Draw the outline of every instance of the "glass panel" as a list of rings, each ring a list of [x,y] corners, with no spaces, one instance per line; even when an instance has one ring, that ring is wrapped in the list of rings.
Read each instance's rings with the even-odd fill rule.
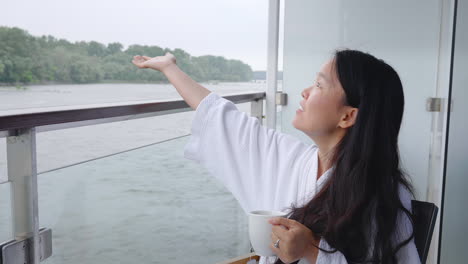
[[[41,226],[52,227],[54,252],[48,263],[212,263],[248,253],[249,249],[245,215],[232,195],[213,177],[195,163],[183,157],[183,148],[189,137],[183,137],[178,139],[43,174],[39,175],[40,213]]]
[[[6,138],[0,138],[0,184],[7,181],[8,180],[7,171],[7,163],[6,144]]]
[[[448,131],[449,135],[447,145],[447,157],[443,209],[441,233],[440,263],[464,263],[468,258],[467,244],[466,240],[468,236],[467,226],[468,220],[468,197],[466,194],[466,188],[468,185],[468,165],[466,155],[468,151],[467,128],[466,124],[468,109],[468,91],[467,87],[468,79],[466,72],[468,65],[468,3],[465,1],[458,1],[455,41],[453,64],[452,86],[451,88],[453,105],[451,109],[449,126]]]
[[[54,254],[49,263],[114,262],[147,262],[149,258],[155,263],[213,263],[248,253],[249,249],[246,227],[246,217],[231,194],[201,167],[183,157],[183,147],[188,139],[194,111],[183,113],[41,133],[37,135],[39,171],[44,171],[39,176],[40,224],[53,229]],[[236,105],[241,111],[250,112],[250,102]],[[60,169],[57,168],[84,161],[88,162]]]
[[[12,228],[11,208],[10,187],[10,183],[4,183],[0,185],[0,243],[13,239]]]
[[[194,111],[175,114],[103,124],[60,130],[38,133],[37,136],[37,152],[38,172],[41,173],[73,164],[90,160],[104,156],[140,147],[189,134],[190,132]],[[236,105],[240,110],[244,112],[250,113],[250,102]]]
[[[45,132],[37,134],[37,149],[38,171],[43,172],[81,162],[120,152],[154,143],[189,134],[190,130],[191,122],[194,111],[182,113],[118,122],[89,126]]]
[[[11,212],[10,185],[7,181],[7,171],[6,148],[6,138],[0,138],[0,243],[8,240],[12,239],[12,225]]]

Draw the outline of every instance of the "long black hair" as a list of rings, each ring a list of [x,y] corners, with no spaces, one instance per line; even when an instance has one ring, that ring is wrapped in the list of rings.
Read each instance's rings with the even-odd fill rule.
[[[399,188],[402,184],[410,193],[414,192],[411,185],[400,168],[398,137],[403,114],[404,104],[403,88],[399,76],[391,66],[369,54],[353,50],[342,50],[336,52],[333,59],[335,72],[345,92],[345,104],[359,109],[357,119],[334,149],[332,161],[333,167],[327,181],[314,198],[302,207],[293,207],[288,217],[305,225],[329,244],[335,250],[330,252],[319,248],[327,253],[341,251],[349,263],[397,263],[396,254],[399,249],[411,241],[413,235],[398,244],[394,241],[394,233],[397,227],[397,215],[402,212],[411,219],[411,214],[403,205],[399,197]],[[283,263],[278,259],[276,263]]]

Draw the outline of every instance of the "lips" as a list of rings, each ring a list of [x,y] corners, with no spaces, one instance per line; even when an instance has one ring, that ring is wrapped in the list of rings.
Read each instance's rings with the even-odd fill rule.
[[[304,109],[301,103],[299,105],[299,110],[303,112],[304,112]]]

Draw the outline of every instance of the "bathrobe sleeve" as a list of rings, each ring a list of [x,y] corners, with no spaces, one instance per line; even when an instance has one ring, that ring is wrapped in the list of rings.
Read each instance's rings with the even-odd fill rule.
[[[244,211],[248,212],[252,210],[280,210],[282,206],[289,206],[292,199],[297,193],[298,178],[297,174],[297,156],[309,146],[293,137],[262,126],[258,119],[238,110],[236,105],[214,93],[210,94],[202,100],[196,110],[191,129],[191,137],[186,145],[184,154],[186,158],[199,162],[213,175],[220,180],[239,202]]]

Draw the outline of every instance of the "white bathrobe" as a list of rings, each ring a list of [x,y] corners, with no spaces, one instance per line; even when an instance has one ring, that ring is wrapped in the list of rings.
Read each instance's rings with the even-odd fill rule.
[[[238,110],[236,105],[214,93],[210,94],[202,100],[197,108],[191,129],[192,135],[185,149],[185,157],[200,163],[225,185],[238,201],[245,212],[256,210],[274,210],[287,212],[292,204],[300,206],[311,200],[328,178],[329,171],[325,172],[317,181],[318,148],[314,145],[308,145],[293,137],[262,126],[258,120]],[[398,251],[398,258],[400,263],[420,263],[418,254],[413,241]],[[319,251],[316,264],[330,263],[335,264],[348,263],[341,252],[329,253]],[[397,240],[402,241],[410,236],[412,230],[409,219],[402,214],[399,218],[399,222]],[[401,187],[400,196],[406,208],[411,209],[411,195]],[[273,263],[277,257],[266,258],[262,257],[260,263]],[[326,249],[333,250],[325,240],[321,238],[320,247]],[[304,258],[299,263],[307,263]]]

